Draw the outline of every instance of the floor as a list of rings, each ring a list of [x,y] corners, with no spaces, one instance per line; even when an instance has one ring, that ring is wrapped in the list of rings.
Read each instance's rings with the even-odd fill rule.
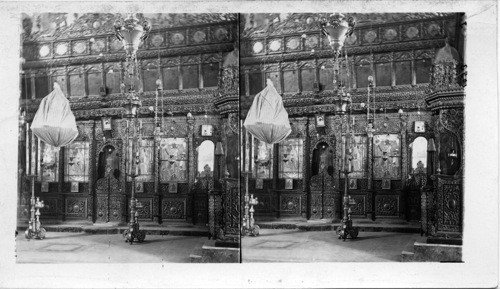
[[[410,233],[382,232],[360,232],[358,239],[339,240],[334,231],[304,231],[296,229],[261,229],[258,237],[243,237],[241,246],[242,262],[376,262],[401,261],[401,253],[408,244],[413,244],[420,234]],[[48,232],[46,240],[26,240],[23,233],[16,237],[18,263],[140,263],[190,263],[190,255],[196,248],[200,248],[208,237],[198,236],[147,235],[146,241],[141,244],[132,244],[126,243],[120,234],[95,234],[64,232]]]
[[[194,248],[199,247],[207,240],[207,237],[197,236],[147,235],[144,243],[139,244],[135,243],[131,245],[125,242],[121,234],[105,234],[97,235],[82,233],[60,232],[47,232],[47,237],[42,240],[29,240],[25,239],[24,234],[19,234],[16,238],[17,254],[17,263],[24,263],[129,263],[167,263],[171,262],[178,263],[186,263],[190,262],[190,255]]]
[[[421,235],[413,233],[379,232],[360,232],[357,239],[347,239],[345,242],[338,239],[334,231],[309,231],[274,229],[261,229],[259,237],[246,237],[242,238],[242,258],[243,262],[380,262],[401,261],[401,254],[406,245],[415,241]]]

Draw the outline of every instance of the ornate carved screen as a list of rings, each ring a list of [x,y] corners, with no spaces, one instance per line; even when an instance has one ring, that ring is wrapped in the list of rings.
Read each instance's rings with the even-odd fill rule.
[[[160,182],[187,182],[187,162],[188,158],[187,149],[187,142],[185,138],[163,138],[160,143]]]
[[[373,153],[374,157],[373,161],[374,167],[373,169],[374,179],[399,179],[401,175],[400,173],[401,147],[400,140],[400,136],[396,134],[386,134],[382,135],[375,135],[373,138]]]

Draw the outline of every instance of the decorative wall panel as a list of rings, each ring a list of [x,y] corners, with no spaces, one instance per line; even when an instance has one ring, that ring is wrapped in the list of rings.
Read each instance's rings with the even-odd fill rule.
[[[162,218],[167,219],[185,219],[186,213],[186,199],[184,198],[167,198],[162,200]]]
[[[84,218],[84,220],[87,216],[87,199],[85,198],[75,198],[68,197],[65,201],[65,213],[67,217],[78,218]]]

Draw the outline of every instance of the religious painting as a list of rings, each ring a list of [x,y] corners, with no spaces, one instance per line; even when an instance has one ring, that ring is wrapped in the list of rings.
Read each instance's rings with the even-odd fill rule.
[[[49,190],[49,183],[47,182],[42,182],[41,185],[41,192],[48,192]]]
[[[368,156],[367,141],[368,137],[359,135],[355,135],[350,137],[350,150],[352,159],[350,164],[351,168],[351,172],[348,177],[355,178],[367,178],[367,160]],[[345,143],[345,135],[342,138],[342,143]]]
[[[169,183],[168,190],[169,193],[177,193],[178,189],[178,187],[177,183]]]
[[[59,162],[59,148],[54,147],[43,142],[44,141],[39,141],[39,151],[38,158],[39,170],[38,181],[47,182],[58,182]]]
[[[108,131],[112,130],[111,122],[111,118],[107,117],[103,117],[105,118],[102,118],[102,125],[103,131]]]
[[[285,182],[285,189],[288,190],[292,190],[293,188],[293,179],[286,179]]]
[[[391,187],[391,180],[389,179],[382,179],[382,189],[387,190],[389,190]]]
[[[349,189],[352,190],[356,190],[357,188],[357,179],[349,179]]]
[[[138,143],[139,161],[137,169],[138,175],[136,178],[136,181],[145,182],[149,182],[153,181],[154,159],[153,160],[154,143],[154,139],[139,139]],[[132,151],[132,139],[129,142],[128,151],[127,166],[130,170],[131,166],[131,162],[134,158]],[[129,181],[132,179],[129,175]]]
[[[254,178],[271,179],[273,175],[272,161],[273,159],[273,145],[265,143],[266,142],[261,141],[254,137],[253,137],[253,150],[254,168],[253,173]]]
[[[400,179],[400,161],[401,157],[400,148],[400,136],[396,134],[386,134],[384,135],[375,135],[373,139],[374,144],[373,146],[374,152],[373,169],[374,179]]]
[[[414,129],[415,133],[424,133],[425,131],[425,121],[415,121],[414,124]]]
[[[75,141],[67,146],[65,149],[65,182],[88,182],[89,168],[89,142]]]
[[[144,191],[144,186],[143,182],[136,182],[136,188],[135,192],[139,193],[143,193]]]
[[[255,188],[258,189],[263,189],[263,179],[256,179],[256,183]]]
[[[172,181],[179,182],[187,182],[187,142],[185,138],[163,138],[160,142],[160,159],[161,163],[160,168],[160,182],[168,182]]]
[[[201,135],[204,136],[212,136],[213,132],[213,126],[211,125],[202,125],[201,128]]]
[[[77,182],[71,182],[71,187],[70,192],[74,193],[75,191],[76,193],[79,192],[79,183]]]
[[[279,174],[279,178],[292,179],[302,179],[303,151],[303,140],[298,138],[294,138],[292,139],[287,139],[283,141],[279,144],[279,157],[280,161]]]
[[[323,114],[318,114],[320,115],[316,115],[316,127],[325,127],[325,115]]]

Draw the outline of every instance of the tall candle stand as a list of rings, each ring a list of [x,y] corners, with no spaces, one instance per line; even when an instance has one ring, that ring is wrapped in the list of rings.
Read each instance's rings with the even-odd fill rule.
[[[39,200],[39,196],[35,198],[35,190],[34,188],[36,175],[27,175],[27,177],[31,179],[31,187],[32,195],[30,201],[30,207],[31,207],[30,211],[31,213],[28,227],[25,232],[25,236],[27,240],[34,239],[44,239],[46,236],[46,230],[41,226],[40,217],[40,209],[44,207],[44,202]]]
[[[245,212],[243,217],[242,234],[244,236],[248,235],[251,236],[259,236],[260,227],[255,224],[254,216],[253,215],[255,211],[254,206],[258,204],[258,198],[253,198],[253,194],[249,195],[249,188],[248,190],[249,179],[251,172],[243,172],[246,176],[246,181],[244,201],[245,207],[244,206]]]

